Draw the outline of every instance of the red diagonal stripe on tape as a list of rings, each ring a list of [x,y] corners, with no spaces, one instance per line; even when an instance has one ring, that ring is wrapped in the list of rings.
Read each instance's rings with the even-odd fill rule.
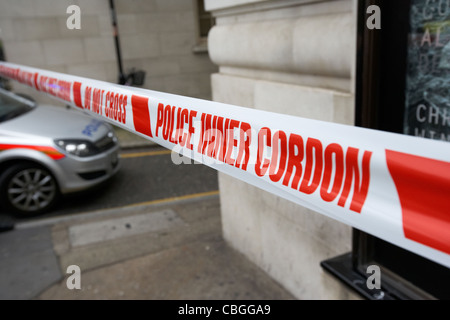
[[[73,85],[73,95],[74,103],[77,107],[82,108],[83,108],[82,104],[81,91],[81,85],[83,85],[79,82],[74,82]]]
[[[149,98],[133,95],[131,100],[133,115],[133,120],[136,131],[146,135],[150,137],[153,137],[151,130],[150,116],[149,112],[148,103]]]
[[[38,76],[39,76],[38,72],[35,72],[34,77],[34,88],[39,91],[38,82]]]
[[[432,159],[394,151],[390,150],[386,150],[386,157],[388,168],[393,179],[397,189],[402,209],[402,214],[403,226],[405,237],[444,252],[450,254],[450,163]]]

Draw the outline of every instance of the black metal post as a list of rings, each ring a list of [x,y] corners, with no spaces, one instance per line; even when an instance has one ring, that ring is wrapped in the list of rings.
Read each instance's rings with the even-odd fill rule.
[[[118,83],[122,85],[126,83],[126,77],[123,71],[121,54],[120,47],[118,31],[117,24],[117,20],[114,3],[114,0],[109,0],[111,13],[111,17],[112,21],[115,44],[117,59],[119,71],[119,76]]]

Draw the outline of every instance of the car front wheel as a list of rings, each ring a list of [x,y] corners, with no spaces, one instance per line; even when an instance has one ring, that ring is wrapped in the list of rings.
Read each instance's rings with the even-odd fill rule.
[[[28,163],[20,163],[8,168],[0,177],[0,196],[7,209],[10,209],[14,213],[28,216],[40,214],[49,210],[57,201],[59,194],[58,185],[53,175],[46,169],[37,165]]]

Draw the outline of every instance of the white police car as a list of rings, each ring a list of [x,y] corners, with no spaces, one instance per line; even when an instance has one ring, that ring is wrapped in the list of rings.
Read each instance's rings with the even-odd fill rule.
[[[33,215],[42,213],[49,210],[62,194],[83,190],[94,186],[112,177],[119,169],[118,142],[113,129],[109,124],[96,120],[76,110],[50,106],[38,105],[29,100],[0,88],[0,205],[5,211],[26,215]]]

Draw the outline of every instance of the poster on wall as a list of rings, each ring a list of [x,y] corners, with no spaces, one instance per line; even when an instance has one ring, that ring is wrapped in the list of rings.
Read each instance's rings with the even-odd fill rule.
[[[409,33],[406,81],[406,100],[404,126],[404,134],[412,135],[437,140],[450,141],[450,0],[411,0],[410,21],[410,33]]]

